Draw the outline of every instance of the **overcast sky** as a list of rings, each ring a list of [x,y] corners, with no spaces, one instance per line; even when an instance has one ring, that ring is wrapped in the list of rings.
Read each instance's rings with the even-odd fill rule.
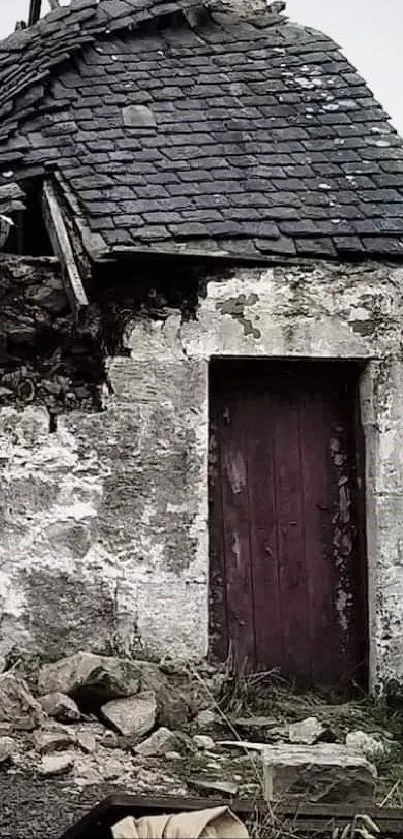
[[[403,136],[403,0],[288,0],[287,7],[289,17],[295,21],[320,29],[333,37],[342,47],[349,60],[358,68],[369,84],[376,97],[391,116],[395,126]],[[0,38],[13,31],[17,19],[26,19],[30,0],[0,0]],[[47,0],[43,0],[43,11],[49,10]],[[64,5],[69,0],[61,0]]]

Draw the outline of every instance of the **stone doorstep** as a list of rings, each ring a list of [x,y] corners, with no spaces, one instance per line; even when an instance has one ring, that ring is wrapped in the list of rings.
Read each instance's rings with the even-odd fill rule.
[[[312,746],[288,745],[265,746],[260,754],[263,765],[264,789],[266,800],[272,801],[300,799],[312,803],[353,803],[373,802],[377,774],[375,768],[365,758],[341,744],[319,744]]]

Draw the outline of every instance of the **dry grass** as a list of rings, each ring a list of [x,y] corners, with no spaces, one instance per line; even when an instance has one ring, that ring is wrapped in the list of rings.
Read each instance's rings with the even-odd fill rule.
[[[268,803],[267,810],[264,814],[255,812],[246,824],[251,839],[306,839],[314,834],[299,829],[296,818],[291,822],[277,813],[276,807],[271,807]],[[380,829],[367,814],[358,814],[350,822],[341,827],[335,826],[333,820],[321,828],[317,827],[315,831],[315,835],[324,839],[379,839]]]
[[[326,726],[328,742],[344,742],[347,732],[359,730],[390,740],[390,747],[383,755],[375,760],[379,778],[376,795],[376,804],[389,807],[403,807],[403,715],[400,710],[389,706],[385,701],[371,699],[357,688],[352,690],[348,699],[340,692],[301,692],[291,683],[280,676],[276,671],[254,674],[242,673],[235,676],[228,664],[219,697],[208,696],[210,706],[214,708],[234,739],[241,740],[234,723],[237,717],[264,716],[275,718],[280,726],[299,721],[309,716],[315,716]],[[273,809],[268,808],[263,825],[258,823],[254,835],[264,839],[274,839],[279,836],[296,839],[297,834],[295,825],[291,828],[280,824],[281,820]],[[245,750],[253,766],[256,777],[261,785],[260,764],[256,756]],[[368,829],[356,824],[352,828],[355,832],[334,839],[349,839],[353,836],[364,835]],[[203,683],[196,670],[192,669],[192,677]],[[258,738],[264,736],[260,731]],[[253,734],[247,739],[254,739]]]

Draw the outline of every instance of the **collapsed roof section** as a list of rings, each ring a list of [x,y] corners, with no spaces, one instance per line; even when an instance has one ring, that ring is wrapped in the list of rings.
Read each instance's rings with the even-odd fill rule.
[[[51,13],[33,27],[13,34],[0,44],[0,188],[12,180],[22,183],[54,173],[88,252],[95,259],[128,252],[196,253],[258,259],[308,256],[332,258],[403,257],[403,146],[387,116],[332,40],[311,29],[289,23],[281,14],[281,4],[239,12],[235,3],[200,5],[199,0],[75,0]]]
[[[18,184],[14,182],[0,186],[0,250],[6,242],[8,238],[11,228],[14,224],[12,217],[14,213],[25,210],[24,197],[24,193]]]

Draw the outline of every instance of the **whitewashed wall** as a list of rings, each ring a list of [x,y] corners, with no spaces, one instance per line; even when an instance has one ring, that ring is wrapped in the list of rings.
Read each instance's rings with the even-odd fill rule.
[[[209,281],[206,295],[200,299],[196,318],[184,322],[174,309],[165,320],[134,319],[127,328],[125,342],[131,356],[109,359],[109,375],[115,394],[105,397],[105,411],[100,414],[73,413],[59,418],[57,431],[51,435],[45,410],[36,406],[21,412],[9,407],[0,410],[0,456],[3,526],[0,541],[0,653],[4,656],[14,646],[56,656],[78,648],[111,649],[198,658],[207,652],[208,539],[207,496],[208,402],[208,360],[213,356],[307,357],[367,360],[360,389],[367,454],[366,476],[372,685],[403,680],[403,392],[401,338],[403,270],[392,266],[320,264],[315,266],[234,271],[231,279]]]

